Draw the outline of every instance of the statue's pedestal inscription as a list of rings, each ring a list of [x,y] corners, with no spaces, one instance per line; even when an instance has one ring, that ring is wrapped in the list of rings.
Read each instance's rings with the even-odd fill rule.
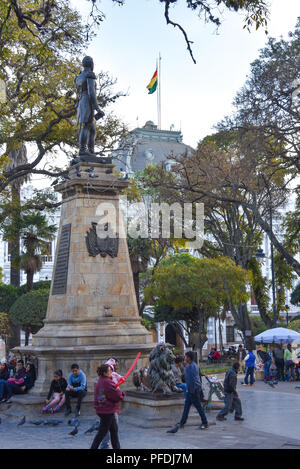
[[[50,295],[44,327],[33,338],[31,347],[18,348],[19,352],[33,356],[38,358],[38,378],[31,393],[46,393],[55,369],[62,369],[65,375],[69,374],[71,364],[77,362],[87,375],[89,392],[93,392],[93,385],[97,376],[96,370],[100,363],[112,356],[120,358],[120,375],[124,374],[133,361],[138,351],[142,352],[139,366],[146,364],[149,353],[153,348],[152,336],[140,323],[126,239],[123,234],[122,222],[119,209],[119,192],[128,185],[126,181],[120,181],[112,171],[113,164],[92,163],[94,179],[90,177],[91,162],[80,162],[70,167],[69,179],[54,188],[62,194],[61,220]],[[113,207],[116,215],[116,223],[107,222],[107,207]],[[95,249],[94,255],[89,252],[87,238],[91,228],[96,236],[90,242]],[[113,239],[101,238],[101,228],[105,235]]]

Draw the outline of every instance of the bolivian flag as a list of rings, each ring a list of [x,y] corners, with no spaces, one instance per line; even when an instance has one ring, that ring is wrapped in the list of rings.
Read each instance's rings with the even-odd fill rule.
[[[150,82],[147,87],[148,91],[149,89],[148,94],[150,94],[154,93],[157,87],[157,81],[158,83],[157,74],[157,68]]]

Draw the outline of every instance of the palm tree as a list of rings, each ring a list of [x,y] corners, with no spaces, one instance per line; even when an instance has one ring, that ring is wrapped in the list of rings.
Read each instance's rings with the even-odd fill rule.
[[[29,291],[33,289],[33,278],[35,273],[41,270],[43,262],[42,256],[48,253],[49,242],[53,240],[57,229],[56,226],[49,224],[46,216],[38,212],[32,212],[21,216],[21,227],[20,232],[25,250],[19,258],[19,267],[24,270],[27,276],[27,290]]]
[[[20,286],[20,269],[16,266],[20,253],[20,234],[18,230],[20,214],[20,194],[22,185],[30,179],[27,175],[14,180],[11,186],[11,197],[12,205],[11,218],[15,228],[15,234],[14,238],[8,241],[8,251],[10,255],[10,283],[16,287]],[[8,153],[9,161],[5,168],[8,171],[28,162],[27,155],[27,150],[25,145],[21,143],[20,147]]]
[[[15,179],[11,185],[11,196],[12,208],[10,214],[11,222],[15,229],[15,234],[8,242],[8,252],[10,255],[10,284],[19,287],[20,285],[20,270],[17,266],[18,259],[20,255],[20,234],[18,229],[19,225],[20,211],[20,202],[21,196],[20,194],[22,185],[29,180],[29,176],[26,176]],[[4,168],[8,171],[16,167],[28,163],[27,154],[27,150],[25,145],[21,144],[17,149],[13,150],[8,153],[9,161]],[[8,348],[12,348],[16,346],[20,345],[20,328],[10,323],[11,334],[8,339]]]

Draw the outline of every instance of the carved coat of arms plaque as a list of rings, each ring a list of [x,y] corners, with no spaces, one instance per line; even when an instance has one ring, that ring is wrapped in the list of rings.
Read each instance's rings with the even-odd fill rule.
[[[96,228],[97,224],[96,222],[92,222],[92,227],[86,233],[86,237],[85,237],[87,249],[89,253],[89,255],[95,257],[96,257],[99,253],[101,257],[105,257],[109,254],[112,258],[117,256],[118,252],[119,240],[117,236],[113,237],[109,236],[109,233],[106,237],[100,238],[97,234]]]

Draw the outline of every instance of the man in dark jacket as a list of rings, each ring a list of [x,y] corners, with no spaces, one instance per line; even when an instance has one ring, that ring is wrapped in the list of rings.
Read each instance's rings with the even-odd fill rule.
[[[257,351],[258,356],[260,357],[264,365],[264,381],[266,382],[270,380],[270,367],[272,363],[272,359],[270,354],[267,351],[265,347],[261,347],[261,349]]]
[[[194,360],[194,353],[190,351],[185,353],[185,361],[187,365],[185,370],[186,390],[186,394],[183,413],[180,422],[173,427],[174,428],[166,432],[171,433],[176,433],[178,429],[183,427],[187,421],[191,405],[193,404],[196,408],[201,418],[202,423],[200,427],[201,430],[208,428],[208,422],[200,401],[200,397],[201,385],[199,369],[197,365]]]
[[[224,402],[224,407],[217,416],[217,420],[222,421],[226,420],[225,416],[227,415],[230,410],[235,410],[235,420],[241,421],[245,420],[242,417],[242,409],[241,402],[236,391],[237,381],[237,375],[239,368],[239,363],[235,362],[231,370],[227,371],[224,382],[224,395],[225,393]]]

